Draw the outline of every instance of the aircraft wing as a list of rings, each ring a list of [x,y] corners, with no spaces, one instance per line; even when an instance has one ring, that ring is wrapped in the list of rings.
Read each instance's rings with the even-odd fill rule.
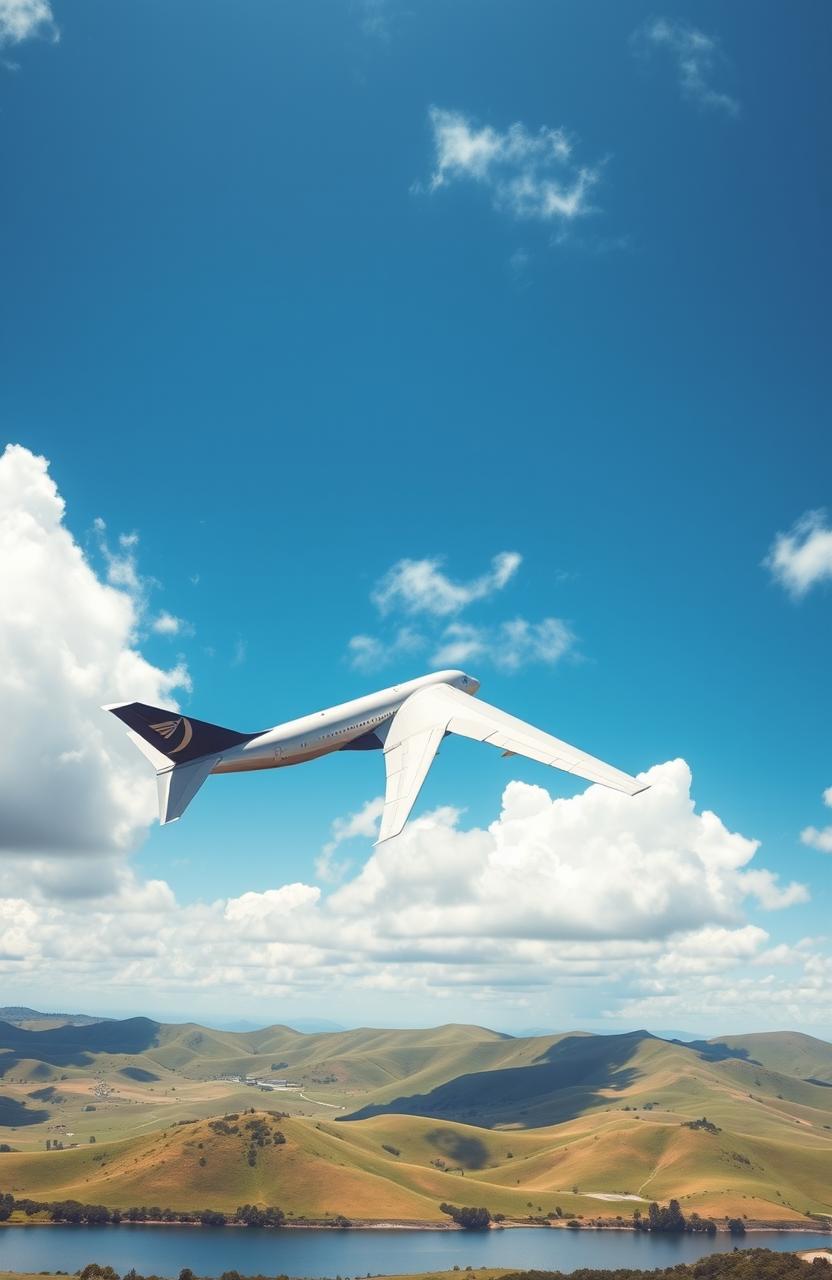
[[[421,689],[407,698],[391,721],[384,748],[387,784],[378,844],[401,832],[415,802],[439,745],[447,731],[498,747],[507,755],[521,755],[582,778],[633,795],[647,789],[648,785],[527,723],[448,685],[440,684]]]

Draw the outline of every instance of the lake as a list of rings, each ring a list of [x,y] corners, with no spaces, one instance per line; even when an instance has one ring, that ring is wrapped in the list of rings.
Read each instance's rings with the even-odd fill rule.
[[[245,1274],[285,1274],[298,1277],[357,1277],[372,1274],[415,1272],[475,1266],[558,1269],[567,1272],[588,1266],[653,1268],[688,1262],[713,1252],[757,1246],[783,1251],[832,1246],[832,1235],[796,1232],[750,1232],[741,1240],[721,1233],[714,1237],[684,1235],[674,1237],[628,1232],[534,1228],[516,1228],[479,1233],[454,1231],[292,1229],[281,1231],[247,1228],[159,1227],[135,1225],[103,1226],[33,1226],[0,1228],[0,1271],[78,1270],[90,1261],[111,1265],[121,1274],[134,1266],[140,1273],[176,1277],[184,1266],[202,1276],[215,1276],[232,1269]]]

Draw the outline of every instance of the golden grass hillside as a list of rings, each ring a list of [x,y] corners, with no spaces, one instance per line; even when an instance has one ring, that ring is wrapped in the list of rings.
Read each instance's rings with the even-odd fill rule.
[[[342,1214],[352,1219],[442,1221],[441,1201],[482,1205],[513,1218],[550,1213],[614,1216],[645,1208],[650,1199],[679,1198],[684,1209],[717,1216],[740,1215],[773,1221],[801,1218],[805,1210],[832,1213],[829,1178],[832,1145],[819,1143],[808,1146],[730,1132],[687,1128],[677,1115],[614,1110],[547,1128],[509,1132],[420,1117],[386,1116],[350,1123],[246,1113],[235,1119],[176,1124],[143,1137],[50,1153],[4,1155],[0,1164],[1,1187],[21,1197],[43,1200],[75,1199],[124,1209],[134,1205],[231,1211],[244,1202],[278,1206],[291,1215],[318,1218]],[[251,1127],[264,1125],[270,1138],[251,1158]]]
[[[232,1210],[244,1202],[275,1205],[296,1216],[439,1221],[441,1200],[481,1205],[513,1217],[543,1214],[628,1215],[653,1199],[678,1198],[686,1211],[776,1221],[832,1211],[832,1046],[790,1033],[682,1045],[642,1033],[613,1036],[564,1035],[512,1039],[477,1027],[443,1027],[418,1032],[364,1030],[308,1036],[279,1027],[242,1035],[134,1021],[57,1029],[48,1033],[0,1032],[0,1120],[0,1141],[14,1149],[0,1155],[0,1190],[44,1200],[70,1198],[122,1208],[134,1205]],[[298,1089],[265,1093],[216,1071],[247,1049],[257,1062],[266,1044],[269,1069],[297,1077]],[[261,1109],[257,1117],[286,1139],[259,1147],[251,1164],[243,1112],[253,1105],[291,1113],[278,1121]],[[215,1120],[225,1112],[239,1113],[232,1132]]]

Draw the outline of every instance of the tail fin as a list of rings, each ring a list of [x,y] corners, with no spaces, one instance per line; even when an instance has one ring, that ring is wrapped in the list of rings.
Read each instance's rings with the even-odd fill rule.
[[[102,708],[117,716],[128,728],[128,735],[156,769],[160,821],[161,825],[178,820],[212,770],[224,750],[249,741],[259,735],[240,733],[170,711],[135,702],[109,705]]]
[[[184,764],[246,742],[259,735],[241,733],[163,709],[136,702],[106,705],[103,709],[109,711],[122,721],[132,732],[153,748],[153,756],[162,755],[174,765]]]

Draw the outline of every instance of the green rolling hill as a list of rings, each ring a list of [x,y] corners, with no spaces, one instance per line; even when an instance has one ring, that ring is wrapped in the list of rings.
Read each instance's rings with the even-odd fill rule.
[[[279,1025],[252,1032],[221,1032],[193,1024],[169,1025],[139,1019],[40,1029],[0,1023],[0,1145],[0,1189],[39,1199],[73,1198],[120,1207],[153,1203],[174,1208],[232,1208],[245,1201],[275,1204],[296,1215],[436,1221],[441,1200],[481,1204],[514,1218],[555,1211],[591,1216],[627,1213],[655,1199],[679,1198],[686,1210],[772,1221],[796,1220],[807,1211],[832,1215],[832,1045],[790,1031],[685,1043],[640,1032],[617,1035],[568,1034],[514,1038],[478,1027],[450,1026],[410,1031],[362,1029],[307,1035]],[[212,1118],[248,1111],[252,1107],[284,1113],[279,1120],[263,1112],[266,1124],[280,1127],[287,1141],[266,1145],[253,1166],[247,1162],[242,1133],[226,1133]],[[265,1093],[244,1076],[288,1078],[294,1087]]]

